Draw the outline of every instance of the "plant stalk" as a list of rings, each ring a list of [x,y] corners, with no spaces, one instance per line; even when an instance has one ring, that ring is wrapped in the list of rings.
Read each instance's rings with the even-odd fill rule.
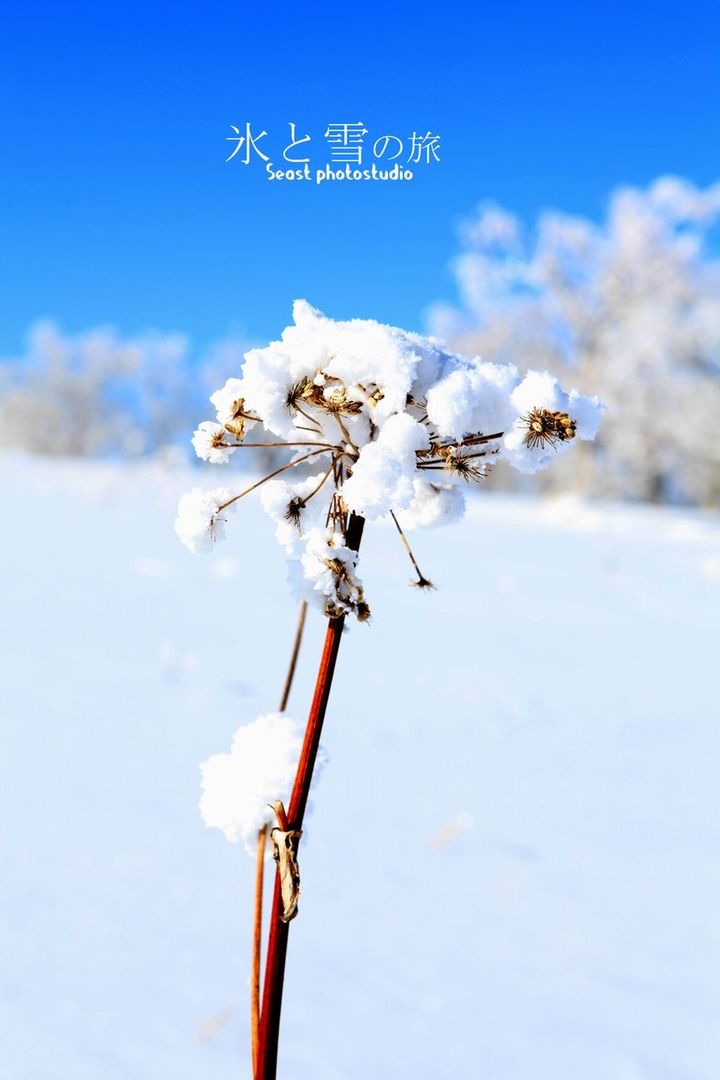
[[[307,609],[307,601],[303,600],[300,605],[297,627],[291,657],[283,690],[278,708],[278,712],[283,713],[286,708],[295,672],[305,624]]]
[[[260,1013],[260,985],[264,873],[265,852],[268,832],[268,827],[264,826],[258,833],[254,898],[253,933],[250,990],[250,1019],[253,1077],[257,1077]],[[281,714],[285,711],[292,686],[303,635],[307,610],[307,603],[304,599],[300,605],[297,626],[289,665],[278,709]]]
[[[280,1021],[289,931],[289,925],[281,920],[282,906],[279,877],[276,873],[272,910],[270,922],[260,1025],[256,1080],[276,1080]],[[288,810],[288,829],[301,830],[309,793],[344,624],[344,617],[329,620],[299,762]],[[351,514],[347,532],[347,546],[356,552],[359,547],[365,519]]]
[[[259,1033],[260,975],[262,932],[263,887],[265,853],[267,833],[267,826],[263,826],[258,833],[256,864],[253,931],[252,967],[251,974],[251,1035],[253,1076],[257,1076],[257,1068]]]

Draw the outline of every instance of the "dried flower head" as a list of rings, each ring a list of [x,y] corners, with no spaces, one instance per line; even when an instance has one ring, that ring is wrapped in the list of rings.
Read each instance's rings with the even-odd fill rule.
[[[570,418],[566,412],[556,411],[540,408],[536,408],[522,418],[522,422],[527,430],[524,441],[526,446],[530,449],[545,446],[556,446],[557,442],[563,442],[576,436],[576,422]]]
[[[316,393],[317,388],[309,377],[304,377],[291,385],[287,390],[285,396],[285,406],[290,412],[297,411],[300,402],[311,400]]]
[[[305,500],[297,496],[290,499],[284,514],[284,520],[288,522],[300,531],[302,518],[302,513],[306,506]]]
[[[420,590],[435,590],[436,586],[428,579],[424,575],[420,574],[418,578],[411,580],[411,586]]]
[[[198,427],[192,436],[192,443],[198,457],[215,464],[226,463],[232,455],[232,446],[225,442],[226,430],[221,424],[210,421],[204,421]]]
[[[445,445],[437,448],[436,455],[444,467],[450,474],[458,477],[466,482],[483,480],[487,475],[489,470],[489,464],[478,460],[486,456],[484,451],[471,452],[461,445]]]
[[[330,413],[342,415],[357,415],[362,411],[364,402],[350,398],[346,386],[335,387],[329,394],[320,394],[315,401],[318,407],[324,409]]]
[[[369,621],[371,617],[371,611],[369,606],[365,600],[360,600],[356,606],[355,613],[358,621],[363,622]]]
[[[224,386],[213,394],[210,400],[216,406],[218,424],[226,431],[235,437],[238,442],[242,442],[249,424],[258,421],[258,417],[251,414],[246,408],[242,390],[242,379],[232,378],[227,380]]]

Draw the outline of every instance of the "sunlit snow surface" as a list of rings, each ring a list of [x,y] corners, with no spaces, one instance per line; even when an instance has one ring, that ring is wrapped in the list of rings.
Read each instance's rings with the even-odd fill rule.
[[[344,640],[324,740],[330,757],[303,846],[301,913],[292,926],[279,1075],[297,1080],[717,1080],[720,1057],[720,712],[719,699],[720,523],[691,513],[483,496],[458,526],[413,534],[418,560],[440,590],[422,595],[407,587],[410,571],[393,529],[377,524],[366,533],[361,570],[375,618],[369,626],[353,625]],[[2,529],[2,876],[0,1077],[4,1080],[229,1080],[249,1076],[247,998],[252,859],[200,820],[198,764],[228,747],[238,723],[277,707],[296,618],[271,524],[252,501],[239,510],[229,539],[207,557],[192,557],[172,533],[176,499],[192,478],[163,471],[14,460],[0,462]],[[323,619],[313,613],[291,710],[302,717],[319,648]],[[199,481],[216,484],[217,469]]]

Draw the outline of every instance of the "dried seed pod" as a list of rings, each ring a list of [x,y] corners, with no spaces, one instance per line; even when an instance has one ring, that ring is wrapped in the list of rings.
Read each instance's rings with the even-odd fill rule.
[[[235,437],[238,442],[243,440],[246,430],[246,423],[244,417],[240,416],[225,423],[225,430]]]
[[[572,419],[565,413],[556,413],[556,428],[558,438],[562,441],[574,438],[576,433],[576,421]]]
[[[576,422],[563,412],[555,412],[545,409],[536,408],[521,419],[527,430],[524,441],[528,448],[532,449],[542,446],[555,446],[558,441],[564,441],[575,437],[576,427]]]

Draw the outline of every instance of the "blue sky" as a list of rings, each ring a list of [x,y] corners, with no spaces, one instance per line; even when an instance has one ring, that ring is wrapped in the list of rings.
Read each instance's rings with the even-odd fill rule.
[[[290,301],[300,294],[337,317],[367,315],[420,329],[427,304],[454,296],[448,263],[455,249],[454,223],[481,199],[491,197],[529,218],[546,205],[597,216],[611,187],[620,182],[643,183],[663,172],[677,172],[703,184],[716,179],[720,80],[720,7],[712,2],[537,3],[412,5],[406,4],[188,3],[168,4],[16,4],[6,8],[2,48],[4,160],[0,181],[3,314],[0,347],[4,354],[18,349],[28,324],[41,315],[53,316],[68,332],[110,322],[129,334],[151,327],[186,331],[200,344],[236,331],[259,340],[276,335],[288,320]],[[290,120],[311,137],[313,165],[327,160],[324,132],[327,123],[359,120],[376,135],[429,129],[441,136],[441,162],[418,168],[413,183],[269,184],[259,163],[224,162],[230,123],[265,128],[281,153]]]

